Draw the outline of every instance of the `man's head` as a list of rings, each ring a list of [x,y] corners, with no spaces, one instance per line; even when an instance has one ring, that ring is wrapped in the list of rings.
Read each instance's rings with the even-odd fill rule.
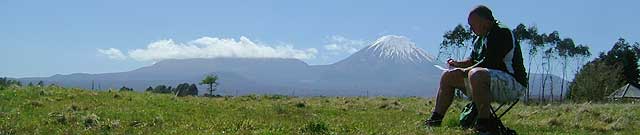
[[[471,10],[468,17],[468,22],[471,27],[472,31],[477,35],[482,36],[486,35],[489,30],[494,26],[495,20],[492,14],[492,11],[487,7],[483,5],[480,5]]]

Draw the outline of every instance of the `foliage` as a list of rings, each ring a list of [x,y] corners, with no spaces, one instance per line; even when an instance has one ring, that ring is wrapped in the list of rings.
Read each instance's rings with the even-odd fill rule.
[[[640,71],[638,68],[638,59],[640,56],[640,47],[637,42],[634,46],[630,45],[624,38],[619,38],[617,42],[615,43],[613,47],[603,58],[606,63],[610,64],[614,64],[618,63],[623,65],[623,76],[626,82],[631,83],[638,83],[640,76]]]
[[[9,79],[6,77],[2,78],[0,78],[0,90],[3,90],[8,87],[14,85],[18,86],[22,86],[21,82],[16,80]]]
[[[151,87],[148,88],[144,91],[155,93],[174,93],[173,89],[169,86],[163,85],[157,85],[157,86],[151,89],[150,89]]]
[[[622,69],[620,64],[616,64],[610,65],[600,58],[587,64],[577,73],[575,78],[569,85],[569,99],[576,101],[602,101],[607,96],[617,89],[623,85],[622,73]]]
[[[206,75],[204,79],[202,80],[201,80],[200,84],[203,85],[208,85],[209,91],[209,93],[205,95],[208,95],[213,96],[213,91],[214,93],[215,89],[214,87],[218,85],[217,79],[218,81],[218,76],[214,75]]]
[[[613,46],[611,50],[606,53],[601,53],[599,57],[590,62],[581,69],[577,74],[570,86],[570,98],[575,101],[598,101],[603,100],[615,90],[627,83],[637,83],[640,75],[640,71],[638,68],[638,60],[640,51],[640,45],[636,44],[632,46],[621,37]]]
[[[471,41],[474,37],[470,28],[465,27],[460,24],[458,24],[454,29],[446,32],[443,36],[443,40],[441,44],[440,45],[440,51],[438,57],[439,59],[440,57],[453,58],[459,60],[464,59],[462,58],[466,57],[466,52],[471,49],[470,44]]]
[[[528,72],[531,73],[532,66],[537,57],[538,52],[542,49],[543,55],[543,60],[540,65],[546,75],[542,79],[542,90],[543,96],[546,86],[546,79],[552,79],[551,74],[553,67],[553,60],[559,57],[562,71],[562,79],[565,79],[567,71],[567,67],[572,59],[578,59],[575,66],[579,67],[582,65],[580,60],[590,56],[591,54],[588,46],[581,44],[577,46],[572,38],[561,38],[558,30],[548,34],[542,33],[538,33],[537,26],[532,26],[528,28],[524,24],[520,24],[512,31],[517,42],[528,41],[529,56],[528,63],[529,63]],[[561,83],[561,90],[560,97],[564,97],[564,83]],[[529,99],[530,92],[527,89],[526,95],[526,99]],[[553,90],[550,90],[552,97],[553,95]],[[540,97],[544,99],[544,96]]]
[[[129,88],[125,86],[122,87],[118,90],[121,91],[134,91],[133,88]]]
[[[196,96],[198,95],[198,90],[195,84],[184,83],[182,84],[178,84],[175,89],[170,86],[162,85],[158,85],[155,87],[151,87],[151,86],[146,89],[145,88],[145,92],[158,93],[173,94],[176,96],[189,96],[187,95]]]
[[[177,97],[178,96],[197,96],[198,94],[198,90],[195,84],[183,83],[184,84],[179,84],[174,91],[175,91]]]

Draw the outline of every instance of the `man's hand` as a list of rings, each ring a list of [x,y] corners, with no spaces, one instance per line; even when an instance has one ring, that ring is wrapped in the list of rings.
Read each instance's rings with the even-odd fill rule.
[[[448,59],[447,62],[447,63],[449,67],[460,68],[460,62],[456,61],[452,59]]]
[[[447,63],[449,67],[458,68],[464,68],[471,67],[473,65],[472,60],[468,59],[460,61],[458,61],[453,59],[449,59],[448,58]]]

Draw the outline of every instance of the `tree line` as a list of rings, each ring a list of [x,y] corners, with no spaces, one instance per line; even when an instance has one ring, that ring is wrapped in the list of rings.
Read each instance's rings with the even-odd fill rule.
[[[183,83],[182,84],[178,84],[175,88],[171,86],[163,85],[158,85],[154,87],[148,87],[144,92],[161,93],[170,94],[174,94],[177,96],[198,96],[198,89],[196,85],[197,84]],[[219,95],[213,94],[216,89],[215,87],[219,84],[217,81],[219,76],[210,74],[205,76],[203,80],[201,80],[199,84],[208,86],[209,93],[205,93],[204,96],[221,96]],[[2,77],[0,80],[0,90],[4,90],[8,87],[15,86],[20,87],[23,85],[20,81],[7,78],[8,77]],[[43,81],[38,81],[35,86],[31,81],[28,85],[29,87],[36,86],[43,86],[45,85]],[[118,91],[133,91],[135,89],[123,86]],[[55,85],[54,83],[50,85]]]
[[[20,87],[23,86],[22,82],[21,82],[17,80],[10,79],[6,77],[0,77],[0,90],[3,90],[9,87],[14,86]],[[45,85],[44,82],[45,81],[38,81],[37,84],[33,84],[33,82],[30,82],[26,85],[30,87],[37,86],[41,87]],[[53,86],[56,84],[49,84]]]
[[[2,77],[4,78],[0,78],[0,90],[3,90],[7,88],[7,87],[14,86],[14,85],[17,86],[22,86],[21,82],[16,80],[9,79],[6,77]]]
[[[569,85],[570,90],[568,98],[569,98],[575,101],[601,101],[606,100],[609,95],[619,88],[627,84],[638,84],[640,77],[640,69],[638,69],[638,60],[640,57],[640,43],[636,42],[632,45],[623,38],[619,38],[613,45],[613,47],[607,52],[600,52],[599,56],[585,65],[577,72],[575,77]]]
[[[177,96],[197,96],[198,94],[198,89],[196,85],[195,84],[183,83],[182,84],[178,84],[175,88],[173,88],[170,86],[162,85],[158,85],[154,87],[149,87],[144,91],[146,92],[159,93],[174,94]]]
[[[183,84],[178,84],[174,89],[170,86],[162,85],[158,85],[154,87],[149,87],[144,91],[146,92],[159,93],[163,93],[174,94],[177,96],[197,96],[198,94],[198,89],[196,85],[197,84],[181,83]],[[204,78],[199,84],[208,86],[209,93],[204,94],[204,96],[219,96],[221,95],[216,95],[212,93],[215,91],[215,86],[218,86],[218,81],[217,83],[218,77],[215,75],[206,75]],[[133,89],[125,87],[121,87],[120,91],[133,91]]]

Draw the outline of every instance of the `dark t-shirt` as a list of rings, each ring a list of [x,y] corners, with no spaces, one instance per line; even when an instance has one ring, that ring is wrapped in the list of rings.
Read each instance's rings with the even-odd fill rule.
[[[481,67],[485,68],[501,70],[508,73],[513,76],[520,83],[524,86],[527,86],[528,84],[527,74],[524,67],[522,55],[520,45],[515,41],[510,29],[498,23],[496,23],[494,27],[489,31],[487,35],[483,37],[479,37],[474,43],[474,48],[471,54],[471,58],[474,64],[478,64],[477,67]]]

